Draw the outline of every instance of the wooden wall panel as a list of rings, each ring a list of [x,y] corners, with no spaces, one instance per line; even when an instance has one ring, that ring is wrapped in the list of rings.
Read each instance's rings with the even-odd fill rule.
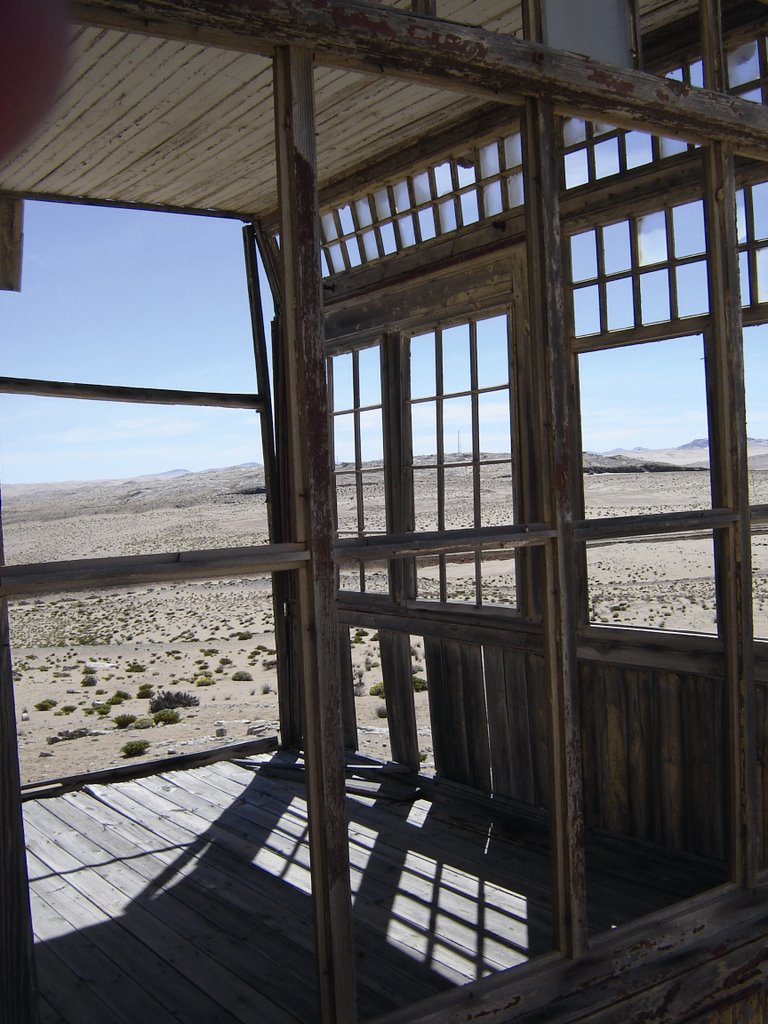
[[[589,661],[580,664],[581,737],[583,750],[585,820],[588,827],[606,830],[724,862],[727,853],[728,815],[725,775],[726,762],[725,697],[723,682],[714,677],[608,665]],[[437,775],[539,809],[550,807],[550,763],[546,680],[541,657],[496,645],[425,637],[425,657]],[[763,835],[768,835],[768,808],[763,807],[763,794],[768,792],[768,686],[758,688],[758,790]],[[393,748],[412,726],[398,713],[390,717]],[[390,655],[381,654],[386,684]]]
[[[724,730],[725,700],[722,682],[709,677],[645,671],[590,663],[581,665],[580,676],[586,825],[614,831],[719,860],[725,860],[728,819],[725,792],[726,741]]]
[[[390,737],[391,757],[396,762],[417,767],[419,763],[419,752],[413,691],[413,674],[410,650],[410,638],[408,634],[381,630],[379,634],[380,653]]]
[[[486,702],[482,654],[480,646],[452,640],[439,640],[426,637],[425,642],[425,658],[436,772],[440,777],[490,792],[490,770],[489,722]]]

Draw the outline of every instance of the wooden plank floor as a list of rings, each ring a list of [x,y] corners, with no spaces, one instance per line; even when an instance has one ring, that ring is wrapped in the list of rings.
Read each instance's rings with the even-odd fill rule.
[[[43,1024],[230,1024],[310,1024],[317,1019],[305,798],[301,782],[267,776],[227,761],[213,765],[109,784],[25,804],[25,823]],[[490,817],[481,807],[442,801],[434,804],[401,784],[389,782],[375,795],[348,796],[360,1017],[365,1020],[438,991],[523,962],[550,947],[552,925],[548,841],[542,827]],[[589,847],[590,925],[597,932],[645,914],[719,881],[716,875],[645,852],[639,856],[604,840]]]

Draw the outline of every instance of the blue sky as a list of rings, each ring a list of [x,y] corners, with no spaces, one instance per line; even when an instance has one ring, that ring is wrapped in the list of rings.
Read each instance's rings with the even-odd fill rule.
[[[25,213],[25,242],[22,293],[0,292],[0,375],[154,387],[245,392],[256,390],[240,223],[207,218],[28,202]],[[262,460],[257,416],[253,412],[103,403],[0,396],[0,479],[3,483],[123,477],[182,468],[196,470]],[[707,435],[701,338],[693,337],[580,356],[584,449],[605,452],[617,447],[673,447]],[[753,328],[746,335],[748,427],[751,436],[768,437],[768,328]],[[468,399],[446,401],[445,447],[448,452],[468,448],[471,427]],[[483,450],[499,450],[507,431],[494,428],[506,416],[503,393],[485,395]],[[434,450],[434,404],[417,405],[419,422],[414,421],[417,454]],[[501,383],[492,357],[494,332],[503,330],[501,319],[485,321],[481,373],[488,373],[487,387]],[[434,349],[428,338],[424,344],[414,343],[414,379],[418,382],[434,382]],[[466,380],[466,343],[458,328],[455,340],[444,334],[456,379]],[[371,437],[367,457],[380,457],[380,415],[369,413]],[[361,356],[361,380],[369,392],[373,383],[371,368]],[[265,282],[261,282],[269,317],[272,311]],[[338,451],[339,460],[351,458],[351,451]]]
[[[240,223],[209,218],[53,204],[26,203],[22,293],[0,292],[0,362],[2,375],[107,384],[218,391],[253,392],[256,387]],[[0,401],[0,478],[6,482],[122,477],[181,468],[201,469],[261,460],[258,417],[254,412],[1,396]]]

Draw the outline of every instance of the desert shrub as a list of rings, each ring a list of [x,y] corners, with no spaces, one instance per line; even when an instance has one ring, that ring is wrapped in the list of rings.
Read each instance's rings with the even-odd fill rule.
[[[101,717],[104,717],[110,714],[111,710],[111,705],[107,703],[95,706],[93,710],[95,714]]]
[[[55,713],[56,716],[66,716],[72,714],[76,709],[76,705],[64,705],[57,711]]]
[[[137,720],[137,716],[130,714],[122,713],[124,714],[119,714],[113,717],[113,721],[118,729],[124,729],[135,723]]]
[[[85,665],[82,670],[82,675],[96,675],[97,671],[95,667],[90,665]]]
[[[133,729],[148,729],[154,727],[154,720],[150,717],[138,717],[133,724]]]
[[[232,659],[228,657],[221,657],[219,660],[219,664],[223,666],[231,665],[232,663]]]
[[[130,740],[123,745],[121,749],[122,754],[126,758],[134,757],[143,755],[148,749],[150,745],[149,741],[143,740]]]
[[[58,702],[54,699],[51,698],[47,698],[39,702],[34,705],[35,709],[39,711],[46,711],[51,709],[57,706]]]
[[[233,681],[252,681],[253,678],[251,673],[244,671],[240,670],[233,673],[232,677]]]
[[[377,717],[382,718],[387,718],[387,710],[386,705],[381,704],[377,707],[376,711]]]
[[[194,682],[197,687],[205,687],[214,685],[215,681],[210,675],[200,675],[195,678]]]
[[[244,631],[236,633],[236,639],[243,641],[251,639],[253,637],[253,633],[248,631]]]
[[[80,686],[85,687],[92,687],[96,686],[96,680],[94,676],[90,675],[87,675],[82,678]]]
[[[412,678],[414,692],[421,692],[426,691],[428,687],[427,682],[424,678],[414,675]]]
[[[161,710],[198,706],[199,704],[199,698],[184,691],[166,691],[161,691],[150,700],[149,709],[153,714]]]
[[[263,695],[269,694],[271,692],[271,688],[270,683],[266,682],[262,684],[261,691]]]
[[[369,690],[369,694],[372,696],[377,696],[382,698],[385,696],[384,689],[384,685],[383,681],[381,681],[372,685]]]
[[[117,704],[123,701],[131,699],[131,695],[129,692],[122,690],[116,690],[112,697],[109,699],[109,703],[113,704]]]
[[[141,663],[136,661],[132,661],[126,666],[125,671],[128,673],[142,673],[146,671],[146,666]]]
[[[154,713],[153,718],[155,725],[168,725],[177,723],[180,719],[180,713],[174,709],[165,708]]]
[[[219,653],[218,649],[214,648],[204,648],[206,649],[201,649],[201,653],[206,657],[213,657]]]
[[[152,684],[148,683],[144,683],[139,686],[136,695],[138,699],[151,699],[154,693],[154,688]]]

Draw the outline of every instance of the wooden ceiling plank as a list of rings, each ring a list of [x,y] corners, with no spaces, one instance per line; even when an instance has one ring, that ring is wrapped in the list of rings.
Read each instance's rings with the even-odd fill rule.
[[[112,111],[119,106],[117,97],[129,94],[135,84],[151,77],[146,70],[154,65],[151,58],[160,47],[131,48],[131,41],[127,40],[110,57],[108,72],[105,77],[103,67],[93,66],[77,85],[81,97],[72,108],[73,117],[66,117],[57,134],[48,144],[41,147],[37,161],[24,174],[25,184],[44,191],[58,191],[60,181],[63,186],[62,191],[78,192],[71,171],[73,163],[79,160],[81,164],[85,153],[96,145],[99,157],[104,154],[105,145],[104,138],[115,115]],[[105,120],[103,96],[113,97],[106,109],[110,112]],[[167,57],[170,63],[178,56],[171,52]],[[178,53],[183,52],[184,46],[178,46]]]
[[[84,187],[106,194],[117,184],[123,186],[141,180],[146,181],[148,168],[159,176],[173,162],[170,172],[177,185],[186,181],[186,172],[194,169],[192,165],[177,162],[179,157],[196,154],[206,139],[232,130],[232,117],[245,109],[252,110],[253,100],[250,94],[254,83],[269,73],[269,68],[255,75],[252,67],[249,74],[228,75],[232,68],[226,65],[195,70],[185,69],[166,82],[163,92],[158,98],[155,117],[148,121],[142,121],[125,131],[122,124],[115,125],[115,143],[101,161],[94,162],[93,177],[84,180]],[[179,182],[179,166],[185,169]],[[125,120],[130,124],[131,119],[128,113]]]
[[[173,60],[163,60],[157,64],[133,63],[130,76],[122,84],[126,101],[124,105],[114,100],[110,103],[109,92],[101,92],[102,102],[94,106],[81,120],[81,130],[76,137],[80,144],[50,175],[38,182],[39,187],[56,187],[56,182],[63,179],[76,182],[79,190],[87,193],[89,176],[100,175],[100,165],[113,153],[120,162],[130,160],[132,153],[150,153],[168,133],[174,110],[187,101],[189,108],[188,118],[194,117],[195,109],[192,100],[200,82],[214,82],[218,73],[232,60],[232,54],[189,47],[181,50]],[[109,124],[105,123],[105,108],[113,111]]]
[[[79,52],[75,51],[67,82],[60,98],[47,119],[50,129],[38,131],[33,140],[12,162],[13,175],[24,179],[26,185],[37,178],[35,169],[42,162],[46,167],[50,167],[51,153],[63,147],[65,152],[76,148],[75,127],[83,115],[92,108],[101,89],[117,90],[126,76],[126,62],[140,60],[149,61],[151,54],[167,44],[160,40],[142,39],[139,53],[134,56],[138,39],[119,33],[90,29],[79,42],[84,48]],[[181,48],[184,44],[173,44],[174,48]],[[111,66],[105,71],[106,62]]]
[[[746,101],[558,51],[506,35],[398,11],[337,0],[317,0],[311,6],[297,0],[254,0],[230,6],[205,0],[81,0],[72,3],[76,22],[107,25],[119,22],[138,31],[261,53],[281,44],[310,46],[319,62],[366,68],[466,92],[476,92],[515,104],[524,96],[537,96],[555,104],[559,111],[579,112],[623,125],[678,136],[694,142],[717,140],[734,145],[739,153],[763,159],[768,155],[768,111]]]

